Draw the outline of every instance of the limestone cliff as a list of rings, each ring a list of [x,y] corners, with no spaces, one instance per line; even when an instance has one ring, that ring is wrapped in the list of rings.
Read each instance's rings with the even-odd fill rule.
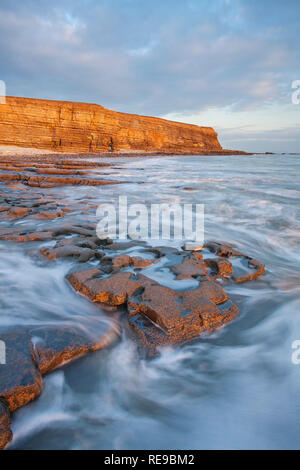
[[[93,152],[122,151],[143,151],[167,153],[184,153],[197,154],[223,151],[213,128],[179,123],[156,118],[122,113],[106,109],[100,105],[72,102],[31,99],[27,98],[7,97],[6,104],[0,105],[0,144],[13,145],[66,152]]]

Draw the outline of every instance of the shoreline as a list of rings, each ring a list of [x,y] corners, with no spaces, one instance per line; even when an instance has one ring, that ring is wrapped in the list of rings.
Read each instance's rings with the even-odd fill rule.
[[[244,151],[234,150],[210,151],[199,152],[193,153],[189,152],[183,153],[185,152],[152,152],[140,150],[135,151],[131,150],[122,150],[118,152],[64,152],[66,151],[56,152],[34,147],[20,147],[16,145],[0,145],[0,157],[1,161],[5,157],[15,157],[13,156],[23,157],[44,156],[45,158],[48,156],[54,156],[82,158],[121,157],[139,157],[162,156],[174,156],[178,155],[187,156],[198,156],[209,155],[213,156],[224,155],[253,155],[253,153],[249,153]]]

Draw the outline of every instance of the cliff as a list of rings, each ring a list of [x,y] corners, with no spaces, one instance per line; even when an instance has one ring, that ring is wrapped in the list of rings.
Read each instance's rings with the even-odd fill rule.
[[[65,152],[75,152],[140,151],[167,153],[186,153],[195,154],[219,152],[224,152],[213,128],[173,122],[157,118],[121,113],[106,109],[100,105],[72,102],[44,100],[13,97],[6,97],[6,104],[0,105],[0,144],[37,148]]]

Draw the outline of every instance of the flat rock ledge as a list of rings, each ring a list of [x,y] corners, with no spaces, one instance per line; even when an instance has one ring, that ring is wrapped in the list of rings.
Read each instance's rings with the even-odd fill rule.
[[[112,181],[100,178],[103,168],[109,167],[110,163],[103,163],[83,161],[80,162],[66,154],[62,155],[53,154],[46,156],[17,156],[6,157],[4,161],[0,160],[0,182],[6,184],[19,183],[29,187],[44,188],[52,188],[58,186],[102,186],[121,183],[118,181]]]
[[[31,327],[5,330],[1,329],[0,334],[1,341],[4,341],[6,348],[6,364],[0,364],[0,450],[5,448],[12,438],[12,433],[10,427],[10,414],[19,408],[29,403],[41,394],[43,387],[43,380],[42,376],[63,365],[87,353],[105,348],[112,344],[119,336],[120,332],[117,323],[103,324],[102,331],[97,331],[92,338],[83,330],[79,327],[71,326],[56,327],[51,325],[47,326],[35,326]]]
[[[151,261],[125,255],[118,255],[113,258],[103,256],[98,267],[70,273],[66,278],[75,290],[93,302],[110,305],[115,307],[122,306],[127,309],[127,317],[131,330],[146,348],[155,349],[159,346],[171,344],[179,344],[196,338],[202,333],[208,333],[233,320],[239,313],[239,309],[228,296],[223,287],[229,281],[240,283],[255,280],[264,273],[265,266],[257,260],[239,252],[228,245],[215,243],[207,243],[200,252],[187,252],[165,247],[152,248],[144,248],[144,252],[152,252],[157,257]],[[198,282],[198,287],[181,290],[177,290],[164,286],[147,276],[147,269],[163,260],[164,265],[177,280],[193,280]]]
[[[0,399],[0,449],[4,449],[7,445],[12,439],[12,433],[10,427],[11,425],[9,408],[8,404],[4,399]]]

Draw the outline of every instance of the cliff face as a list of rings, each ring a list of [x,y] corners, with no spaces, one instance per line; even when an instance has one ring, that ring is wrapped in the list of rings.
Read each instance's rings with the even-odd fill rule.
[[[0,144],[15,145],[25,147],[31,147],[64,152],[100,152],[130,150],[169,153],[188,153],[195,154],[209,152],[222,152],[222,148],[218,141],[216,132],[212,128],[173,122],[157,118],[120,113],[106,109],[98,105],[73,102],[54,101],[12,97],[6,97],[6,104],[0,105]]]

